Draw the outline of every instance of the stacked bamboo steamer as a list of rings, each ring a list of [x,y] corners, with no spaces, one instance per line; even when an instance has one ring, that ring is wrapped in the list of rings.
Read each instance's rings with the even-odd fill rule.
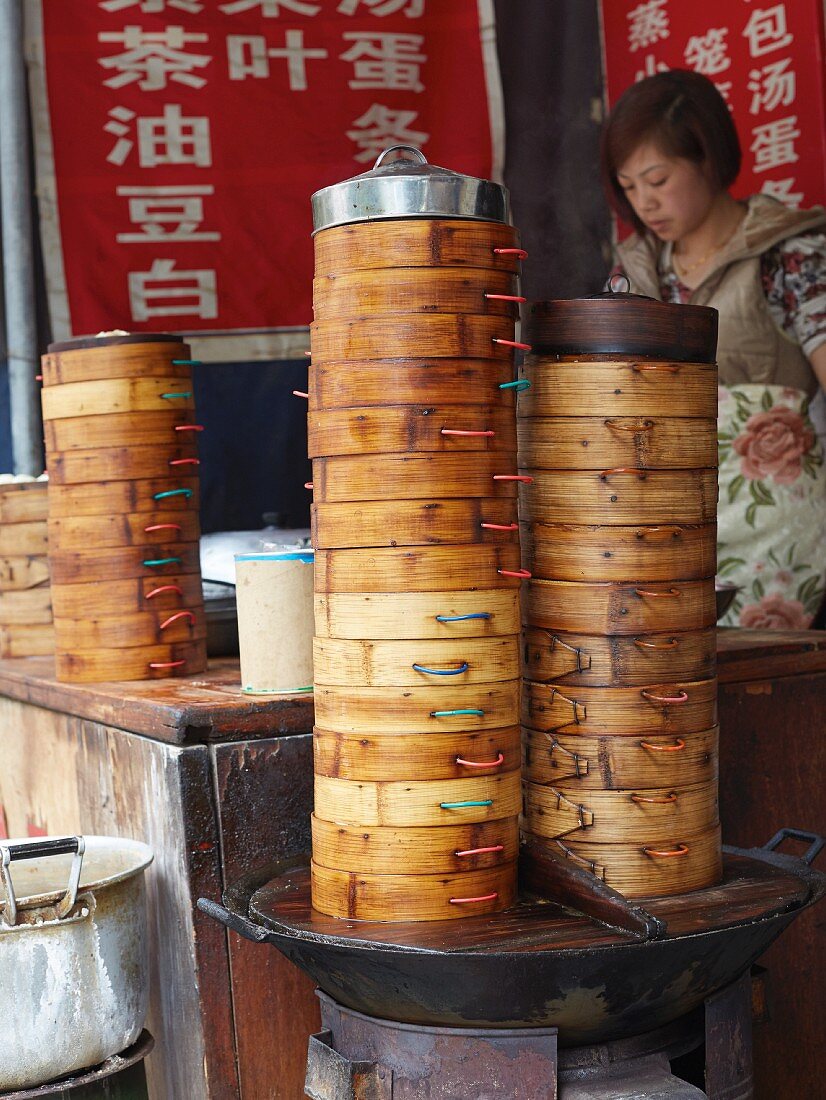
[[[43,656],[54,652],[54,642],[47,548],[48,483],[44,480],[15,480],[0,483],[0,657]]]
[[[57,679],[79,682],[146,679],[196,674],[206,668],[205,631],[199,557],[198,464],[190,353],[187,345],[172,335],[119,334],[52,344],[43,360],[43,409],[49,488],[49,553],[55,626]]]
[[[520,251],[504,188],[428,165],[418,151],[400,147],[381,156],[374,171],[313,196],[316,268],[309,402],[309,441],[313,467],[313,536],[315,556],[315,812],[313,820],[312,896],[314,908],[337,917],[388,920],[450,919],[505,909],[515,899],[520,799],[519,669],[519,586],[523,578],[518,540],[513,355]]]
[[[713,309],[668,305],[631,294],[607,294],[588,299],[535,304],[531,309],[527,337],[535,349],[523,369],[533,385],[518,401],[519,468],[534,479],[519,490],[524,563],[534,576],[524,590],[524,681],[522,709],[525,795],[524,826],[529,845],[561,854],[631,897],[676,894],[709,886],[720,878],[721,856],[717,796],[716,657],[715,647],[717,316]]]

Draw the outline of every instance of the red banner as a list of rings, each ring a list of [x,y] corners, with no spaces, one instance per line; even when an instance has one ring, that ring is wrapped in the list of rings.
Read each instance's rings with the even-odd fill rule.
[[[40,0],[35,10],[34,58],[42,94],[36,117],[37,158],[45,242],[56,338],[114,328],[259,335],[244,356],[279,354],[265,335],[275,328],[303,328],[311,319],[312,258],[310,196],[314,190],[371,168],[379,151],[398,142],[419,145],[431,162],[484,178],[496,172],[489,95],[492,19],[483,45],[480,13],[489,10],[487,0],[133,0]],[[280,346],[281,354],[296,354],[296,340]]]
[[[826,201],[826,90],[822,0],[787,0],[779,3],[739,0],[601,0],[608,95],[611,105],[632,82],[671,68],[691,69],[710,77],[726,99],[735,118],[745,161],[733,193],[740,198],[763,191],[793,206],[806,207]]]

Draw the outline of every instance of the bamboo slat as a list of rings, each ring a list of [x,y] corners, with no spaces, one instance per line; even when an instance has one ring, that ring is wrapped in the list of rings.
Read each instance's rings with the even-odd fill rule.
[[[319,819],[344,825],[405,827],[422,826],[447,826],[494,820],[518,815],[521,807],[520,773],[518,768],[508,773],[451,780],[393,781],[374,783],[337,779],[315,775],[315,814]]]
[[[191,378],[179,372],[163,378],[140,378],[77,382],[43,389],[41,394],[44,420],[68,418],[81,418],[91,415],[104,415],[128,412],[155,411],[165,408],[190,409],[194,407]],[[187,394],[187,396],[163,398],[163,394]]]
[[[501,728],[517,724],[520,680],[508,682],[437,688],[371,688],[354,686],[348,689],[319,686],[314,695],[316,723],[322,728],[339,732],[376,733],[399,733],[462,732]]]
[[[308,419],[309,456],[313,458],[347,455],[438,452],[453,453],[488,451],[516,453],[516,438],[513,411],[497,400],[496,404],[464,405],[390,405],[328,410],[311,410]],[[450,434],[456,432],[483,433],[476,435]]]
[[[668,417],[679,411],[679,417],[717,419],[717,366],[710,363],[677,363],[670,361],[561,357],[529,355],[519,373],[531,382],[531,387],[520,394],[518,408],[519,417],[618,417],[626,416],[648,418]]]
[[[509,908],[516,900],[516,863],[494,868],[457,874],[411,875],[386,875],[372,876],[324,868],[313,864],[311,870],[311,894],[313,909],[337,917],[364,920],[403,921],[459,919],[470,915],[479,916]]]
[[[202,604],[189,607],[181,618],[176,618],[177,612],[163,611],[134,612],[123,614],[113,607],[111,616],[78,620],[59,617],[55,620],[55,641],[61,650],[83,650],[111,648],[119,650],[133,647],[200,641],[206,638],[206,626]],[[161,623],[169,623],[162,630]]]
[[[498,500],[487,498],[470,499],[395,501],[390,502],[378,501],[312,505],[311,520],[314,546],[319,549],[487,543],[517,543],[517,500]]]
[[[166,445],[133,446],[90,450],[76,450],[48,453],[50,485],[69,485],[141,479],[176,479],[183,474],[191,476],[199,464],[196,448],[192,442],[183,443],[171,438]]]
[[[39,588],[20,591],[5,591],[0,593],[0,624],[11,627],[48,624],[52,624],[52,601],[49,587],[46,585]]]
[[[655,732],[681,734],[709,729],[717,723],[717,680],[710,679],[703,681],[658,684],[645,687],[573,687],[524,681],[522,697],[522,720],[524,725],[539,730],[558,730],[570,733],[595,734],[630,734]]]
[[[55,518],[145,512],[190,510],[197,512],[199,505],[199,478],[191,476],[178,476],[171,485],[169,478],[131,480],[65,486],[51,485],[49,496],[49,517]]]
[[[547,418],[523,416],[516,422],[520,465],[540,469],[600,469],[622,466],[646,468],[711,468],[717,465],[717,424],[713,418],[619,416],[615,417],[573,417],[555,416]]]
[[[50,353],[42,356],[41,362],[44,386],[86,381],[131,378],[167,377],[182,373],[181,363],[173,364],[173,360],[190,361],[190,349],[184,342],[166,342],[107,344]]]
[[[62,682],[92,682],[153,679],[174,676],[191,676],[206,669],[206,650],[205,641],[176,643],[167,645],[139,646],[122,649],[107,648],[68,652],[57,650],[56,655],[56,678]]]
[[[518,769],[520,764],[520,730],[517,725],[507,728],[473,733],[385,734],[363,735],[329,731],[316,727],[314,731],[314,768],[316,774],[348,780],[383,781],[406,781],[413,775],[419,780],[442,779],[459,779],[481,774],[499,774]]]
[[[80,550],[68,550],[52,549],[49,558],[49,565],[53,584],[65,585],[77,583],[115,581],[133,577],[147,577],[162,578],[175,573],[195,573],[200,568],[199,547],[198,542],[184,543],[171,542],[150,544],[146,546]]]
[[[488,269],[427,267],[415,268],[402,267],[317,277],[313,281],[313,305],[316,319],[352,317],[372,318],[386,314],[436,313],[494,315],[517,319],[519,314],[518,303],[497,297],[489,298],[486,294],[518,296],[518,277],[514,273],[493,271]]]
[[[596,525],[715,524],[717,511],[717,470],[646,470],[620,469],[609,471],[554,471],[526,468],[519,471],[533,478],[533,482],[520,484],[520,516],[526,522]]]
[[[493,252],[494,248],[512,248],[518,246],[518,232],[512,227],[504,224],[453,219],[430,218],[416,219],[405,218],[394,221],[354,224],[326,229],[314,235],[315,276],[348,275],[357,271],[408,268],[472,268],[513,273],[519,272],[519,261],[515,255],[503,255]]]
[[[23,590],[35,590],[48,589],[50,575],[48,561],[45,556],[12,556],[0,558],[0,593],[19,593],[21,606],[25,603]],[[36,603],[40,597],[31,596],[32,602]]]
[[[150,610],[175,612],[200,605],[203,599],[200,572],[156,577],[143,576],[106,583],[88,582],[73,584],[55,584],[45,590],[47,597],[50,591],[56,616],[72,619],[111,615],[114,610],[117,615]]]
[[[175,428],[195,424],[195,414],[193,409],[162,408],[157,411],[127,412],[98,416],[71,417],[44,422],[45,443],[47,452],[58,452],[127,446],[167,445],[178,442],[192,434],[187,430],[178,432]]]
[[[313,646],[314,681],[317,686],[344,686],[355,684],[370,686],[421,686],[441,683],[455,685],[516,679],[519,675],[520,648],[518,635],[507,637],[442,640],[431,639],[411,641],[376,641],[315,638]]]
[[[526,581],[523,591],[523,610],[526,623],[535,626],[576,633],[634,635],[701,630],[716,624],[716,603],[713,578],[707,580],[667,583],[623,584],[610,582],[600,583],[536,580]]]
[[[599,687],[639,686],[676,680],[708,680],[716,674],[716,632],[714,628],[677,633],[633,636],[572,634],[528,627],[524,631],[523,674],[529,681],[556,682],[564,691],[576,685]]]
[[[376,456],[345,456],[313,460],[313,478],[314,502],[319,503],[352,502],[375,500],[485,497],[500,499],[516,498],[518,481],[493,479],[498,476],[517,476],[516,454],[504,452],[483,452],[456,454],[399,454]]]
[[[48,516],[48,483],[44,481],[33,481],[31,482],[19,482],[0,485],[0,524],[11,524],[44,521]]]
[[[200,536],[199,514],[193,510],[172,512],[160,511],[152,512],[65,517],[50,520],[48,526],[52,546],[63,551],[82,550],[92,546],[102,549],[112,547],[137,546],[145,547],[165,536],[177,542],[196,542]]]
[[[503,575],[499,570],[515,573],[520,569],[519,547],[515,545],[476,544],[468,546],[324,550],[317,550],[315,556],[314,583],[316,592],[342,593],[369,592],[406,592],[417,593],[462,589],[517,588],[521,582],[518,576]]]
[[[624,790],[690,786],[716,782],[718,774],[718,726],[708,730],[682,735],[602,736],[550,733],[523,728],[524,779],[531,784],[556,787],[575,801],[581,798],[587,801],[585,792],[591,789]]]
[[[702,525],[665,524],[652,526],[586,525],[558,523],[522,523],[520,534],[524,565],[537,578],[574,581],[656,581],[691,580],[713,577],[716,571],[716,523]]]
[[[515,390],[507,385],[514,381],[514,367],[511,361],[483,359],[431,359],[422,356],[413,360],[387,358],[379,362],[349,362],[311,363],[309,371],[309,410],[380,406],[421,403],[423,395],[435,405],[478,405],[490,401],[513,411],[516,401]]]
[[[13,658],[31,656],[47,656],[53,654],[55,646],[54,631],[50,622],[40,624],[19,624],[11,626],[0,626],[0,658]]]
[[[310,327],[312,356],[315,362],[381,360],[389,357],[419,360],[424,353],[428,358],[476,358],[513,362],[513,348],[507,344],[496,343],[497,339],[514,341],[513,319],[480,315],[443,313],[434,315],[421,314],[371,318],[368,325],[363,319],[316,321]]]
[[[322,820],[314,814],[311,819],[313,859],[317,865],[346,871],[358,867],[359,873],[375,875],[399,874],[402,868],[405,875],[454,874],[513,864],[518,856],[518,817],[512,817],[470,825],[406,828],[350,826]]]
[[[0,522],[0,555],[7,556],[46,555],[48,548],[48,526],[44,519],[30,522],[8,523]]]
[[[511,635],[519,631],[520,617],[518,590],[498,588],[485,590],[385,593],[342,593],[318,594],[314,597],[315,631],[317,636],[360,639],[465,638]]]

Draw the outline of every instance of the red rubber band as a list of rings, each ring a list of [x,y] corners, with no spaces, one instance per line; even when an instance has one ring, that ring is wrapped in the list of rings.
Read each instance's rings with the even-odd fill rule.
[[[667,850],[659,850],[647,847],[643,847],[642,852],[650,857],[675,857],[684,856],[688,854],[690,850],[689,846],[681,843],[675,849]]]
[[[661,752],[674,752],[684,750],[686,744],[684,740],[680,738],[676,738],[674,744],[666,746],[660,745],[655,745],[642,739],[639,743],[644,749]]]
[[[165,523],[161,524],[157,524],[148,526],[144,528],[144,532],[147,533],[165,529],[174,529],[179,532],[183,531],[181,525],[174,523]]]
[[[497,570],[498,574],[521,579],[532,579],[532,573],[524,568],[517,571],[509,570],[501,568]]]
[[[200,465],[200,459],[193,457],[186,458],[182,458],[168,461],[170,466],[189,465]]]
[[[159,669],[174,668],[183,666],[187,663],[186,659],[169,662],[150,662],[148,667],[151,669]]]
[[[37,374],[39,375],[35,375],[35,381],[39,382],[43,381],[43,375],[41,374]]]
[[[307,399],[309,398],[308,392],[301,391],[297,390],[293,390],[292,392],[294,396]]]
[[[176,621],[182,619],[180,618],[188,617],[190,621],[190,625],[194,624],[195,620],[195,616],[193,612],[189,610],[182,610],[172,615],[159,625],[159,629],[162,631]]]
[[[498,897],[498,891],[490,894],[476,897],[462,898],[450,898],[449,900],[450,904],[466,904],[482,902],[493,900]]]
[[[158,587],[146,594],[145,598],[150,599],[157,595],[167,591],[172,591],[182,596],[183,595],[183,591],[178,585],[170,584]]]
[[[504,850],[504,845],[500,844],[494,846],[482,847],[474,849],[459,851],[455,851],[454,855],[459,858],[468,856],[488,853],[502,851]]]
[[[534,482],[534,477],[527,475],[513,475],[510,474],[506,475],[493,475],[493,481],[515,481],[527,484],[530,484]]]
[[[484,768],[499,767],[504,761],[504,754],[500,751],[496,760],[489,762],[477,762],[466,760],[460,757],[456,757],[456,763],[463,766],[475,768]]]
[[[484,292],[484,298],[492,300],[498,300],[509,301],[519,303],[525,303],[528,299],[523,296]]]
[[[497,433],[493,430],[465,430],[442,428],[440,434],[445,435],[449,435],[473,437],[493,437]]]
[[[199,424],[185,424],[175,426],[175,431],[195,431],[199,432],[204,430],[204,426]]]
[[[492,338],[493,343],[498,344],[516,349],[524,350],[528,351],[532,350],[532,345],[522,342],[500,338]]]
[[[306,482],[308,483],[304,483],[304,488],[308,490],[313,490],[314,486],[313,482]]]
[[[303,354],[306,357],[311,357],[311,351],[304,351]]]
[[[526,259],[528,256],[528,252],[521,248],[512,247],[508,248],[495,248],[492,250],[494,254],[501,255],[515,255],[522,259]]]
[[[689,698],[688,693],[681,689],[677,696],[659,696],[654,694],[646,689],[642,689],[640,693],[644,699],[654,702],[665,704],[683,704],[687,702]]]
[[[504,531],[510,531],[517,530],[519,525],[515,522],[510,524],[499,524],[483,522],[479,525],[485,529],[499,530]]]

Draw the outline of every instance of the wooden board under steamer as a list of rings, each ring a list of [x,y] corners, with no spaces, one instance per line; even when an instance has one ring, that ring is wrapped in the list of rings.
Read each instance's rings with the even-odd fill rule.
[[[114,608],[110,616],[78,620],[58,617],[55,622],[55,636],[57,644],[62,650],[79,650],[102,649],[109,647],[119,650],[140,646],[200,641],[206,638],[206,625],[202,605],[196,605],[183,612],[167,611],[161,612],[155,611],[119,613]],[[161,630],[161,623],[170,624]]]
[[[371,318],[385,314],[435,313],[489,315],[504,316],[516,321],[519,314],[518,303],[507,299],[519,295],[518,278],[515,273],[492,271],[489,264],[487,270],[468,268],[447,269],[436,266],[419,268],[400,267],[331,276],[317,276],[313,282],[313,307],[315,317],[320,320],[350,317]]]
[[[717,466],[717,426],[714,418],[624,416],[612,417],[564,417],[534,418],[522,416],[516,421],[520,465],[540,469],[600,469],[622,466],[646,468],[708,468]]]
[[[160,378],[140,378],[77,382],[43,389],[41,394],[44,420],[114,414],[127,412],[154,411],[168,407],[194,409],[191,378],[178,374]],[[180,394],[187,395],[164,398],[162,394]]]
[[[317,911],[337,917],[361,920],[404,921],[459,919],[471,915],[478,916],[506,909],[515,902],[517,891],[515,862],[488,869],[451,874],[411,875],[368,875],[330,869],[312,864],[312,905]]]
[[[500,500],[488,498],[471,499],[370,501],[349,503],[315,504],[311,507],[312,542],[317,549],[486,543],[516,543],[519,539],[516,499]]]
[[[55,485],[51,487],[49,495],[49,517],[54,518],[143,512],[190,510],[197,512],[199,504],[199,478],[191,476],[179,476],[170,483],[170,478],[130,480],[63,486]]]
[[[703,580],[667,583],[659,582],[628,584],[610,582],[600,583],[585,583],[536,579],[525,582],[522,595],[525,622],[531,625],[576,633],[637,635],[678,631],[690,631],[713,627],[716,622],[717,613],[713,578]]]
[[[462,731],[503,728],[517,723],[520,680],[489,684],[479,684],[440,688],[432,687],[410,688],[334,688],[319,686],[314,693],[316,723],[323,728],[336,731],[366,733],[418,733]]]
[[[316,592],[346,593],[351,592],[426,592],[448,590],[502,588],[517,588],[521,582],[518,573],[520,569],[520,551],[517,545],[476,544],[469,546],[320,550],[315,553],[314,584]]]
[[[195,423],[194,409],[161,408],[155,411],[129,412],[98,416],[71,417],[44,422],[46,453],[125,446],[173,445],[199,433],[189,428]]]
[[[187,443],[171,438],[166,445],[133,446],[90,450],[75,450],[48,453],[50,485],[54,486],[142,479],[177,479],[183,474],[191,476],[198,466],[197,450],[192,442]]]
[[[318,503],[399,499],[486,497],[500,499],[516,498],[518,481],[500,479],[517,476],[516,454],[504,452],[484,452],[456,454],[397,454],[378,456],[344,456],[313,460],[313,500]]]
[[[520,760],[520,730],[517,725],[502,729],[470,732],[416,734],[381,733],[370,735],[335,732],[315,727],[313,737],[315,773],[333,778],[371,781],[405,781],[414,773],[417,779],[458,779],[480,774],[497,774],[518,768]]]
[[[519,841],[517,816],[470,825],[404,828],[352,826],[326,821],[313,814],[311,819],[313,859],[317,865],[342,870],[358,869],[358,873],[383,875],[396,874],[418,875],[436,873],[460,873],[511,864],[518,858]]]
[[[143,576],[103,583],[93,582],[73,584],[54,584],[49,589],[56,616],[74,619],[153,610],[174,612],[201,604],[203,597],[200,573],[177,574],[160,577]]]
[[[588,525],[560,523],[522,523],[520,530],[524,566],[537,578],[576,581],[657,581],[690,580],[713,577],[716,571],[716,522],[699,525],[666,524],[643,526],[627,526],[602,524]]]
[[[519,593],[517,589],[498,588],[462,591],[449,590],[429,592],[376,593],[366,592],[316,594],[314,598],[315,632],[317,636],[360,639],[455,638],[490,637],[518,633],[520,626]]]
[[[308,451],[311,458],[350,455],[435,452],[454,453],[486,451],[505,451],[513,455],[516,450],[515,424],[512,410],[497,400],[495,404],[463,405],[432,404],[369,406],[343,409],[311,410],[308,417]]]
[[[48,548],[48,529],[46,520],[38,520],[29,522],[9,523],[0,522],[0,556],[11,556],[46,555]]]
[[[17,591],[5,591],[0,594],[0,624],[13,627],[31,625],[52,624],[52,599],[49,586],[47,584],[41,587]]]
[[[51,542],[54,547],[63,551],[82,550],[92,547],[102,548],[132,546],[146,547],[149,543],[157,543],[159,538],[166,537],[175,542],[195,542],[201,533],[198,512],[190,511],[114,514],[65,517],[50,520],[48,526]]]
[[[162,578],[172,573],[195,573],[200,567],[199,546],[198,542],[184,543],[169,543],[99,549],[69,550],[53,549],[48,557],[53,585],[122,580],[131,577],[148,577]]]
[[[717,368],[715,364],[609,358],[604,359],[529,355],[519,373],[531,382],[531,387],[520,394],[518,408],[519,417],[613,417],[624,416],[652,418],[673,416],[678,409],[680,417],[717,419]]]
[[[88,682],[164,678],[172,676],[188,676],[206,669],[206,647],[203,641],[131,647],[124,649],[103,648],[66,652],[58,650],[56,654],[56,678],[63,682]]]
[[[110,344],[49,353],[41,357],[41,363],[44,387],[85,381],[130,378],[166,377],[186,372],[181,370],[189,365],[191,352],[188,345],[182,342],[164,342]]]
[[[523,675],[529,680],[540,682],[555,682],[564,689],[578,685],[597,687],[644,686],[677,680],[706,680],[716,675],[716,632],[714,628],[676,633],[633,636],[572,634],[529,626],[525,628],[523,639]]]
[[[362,319],[317,321],[310,325],[312,357],[316,362],[382,360],[391,355],[395,358],[419,359],[424,349],[429,358],[477,358],[513,362],[514,322],[509,318],[478,315],[441,313],[436,315],[414,314],[371,318],[369,325]],[[394,392],[394,404],[399,402]],[[497,343],[499,339],[510,343]]]
[[[308,384],[310,410],[332,409],[406,404],[420,405],[424,394],[435,405],[477,405],[490,402],[511,410],[515,409],[514,368],[511,360],[459,359],[432,359],[422,356],[411,360],[387,358],[377,362],[354,363],[346,362],[310,363]]]
[[[48,558],[43,555],[30,555],[28,556],[12,556],[0,558],[0,593],[19,594],[21,605],[26,601],[22,598],[24,591],[48,588],[50,576]],[[32,597],[32,601],[36,602],[37,597]]]
[[[0,658],[12,658],[28,656],[47,656],[54,653],[55,645],[54,631],[51,623],[33,624],[28,623],[11,626],[0,626]]]
[[[32,481],[34,482],[22,482],[0,485],[0,524],[11,524],[43,521],[47,519],[49,513],[48,490],[48,482]]]
[[[518,635],[504,637],[443,640],[434,639],[391,641],[353,640],[323,638],[315,637],[313,645],[314,682],[318,686],[345,686],[355,684],[367,686],[417,686],[439,684],[464,684],[516,679],[519,675],[520,648]]]
[[[622,790],[706,784],[716,781],[718,773],[718,726],[708,730],[680,735],[597,736],[552,733],[523,728],[523,778],[531,784],[554,786],[576,799],[570,792],[593,789]]]

